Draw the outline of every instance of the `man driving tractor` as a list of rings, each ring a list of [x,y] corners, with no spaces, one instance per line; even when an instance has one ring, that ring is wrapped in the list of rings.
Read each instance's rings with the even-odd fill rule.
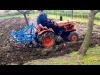
[[[28,43],[25,45],[32,48],[33,47],[39,47],[50,48],[56,46],[54,45],[61,43],[59,42],[63,42],[61,40],[65,41],[76,42],[78,41],[78,34],[76,32],[76,27],[77,23],[75,21],[55,21],[51,19],[50,21],[47,17],[47,14],[42,10],[38,10],[39,14],[37,18],[37,24],[34,18],[33,20],[33,17],[31,17],[25,13],[22,12],[22,13],[24,16],[27,26],[26,26],[21,29],[17,31],[11,32],[11,36],[13,36],[13,38],[17,41],[15,42],[19,42],[24,43],[22,42]],[[62,20],[62,18],[60,19]]]
[[[51,30],[51,26],[48,20],[47,15],[43,10],[38,10],[39,14],[37,18],[37,24],[38,24],[40,29],[44,29],[45,27],[45,29],[50,28]]]

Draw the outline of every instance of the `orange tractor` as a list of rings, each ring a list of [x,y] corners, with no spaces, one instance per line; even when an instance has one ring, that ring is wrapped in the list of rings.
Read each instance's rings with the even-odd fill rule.
[[[61,40],[66,41],[72,42],[73,43],[78,41],[78,34],[76,32],[76,28],[77,22],[75,21],[57,21],[49,20],[50,24],[51,25],[47,28],[49,29],[43,29],[39,32],[36,32],[38,36],[37,38],[38,38],[39,45],[40,43],[43,47],[48,48],[49,48],[55,45],[56,44],[58,44],[58,41],[61,42]]]
[[[31,43],[28,45],[32,45],[32,43],[34,40],[39,44],[37,45],[45,48],[49,48],[54,46],[59,43],[57,42],[59,41],[60,43],[61,40],[65,41],[76,42],[78,41],[78,34],[76,32],[76,28],[77,22],[75,21],[56,21],[51,20],[47,21],[49,22],[48,28],[41,29],[41,32],[39,29],[37,26],[38,25],[33,25],[25,27],[28,28],[26,29],[31,28],[31,33],[29,34],[24,34],[23,30],[24,32],[25,30],[24,29],[21,31],[17,31],[20,32],[21,34],[21,36],[19,37],[26,36],[21,39],[22,41],[25,37],[25,42],[27,40]],[[19,35],[19,34],[18,32],[18,35],[15,35],[15,32],[17,34],[15,31],[13,34],[12,32],[12,36],[14,36],[14,37]],[[27,25],[29,25],[25,14],[24,14]],[[22,14],[24,13],[22,12],[21,12]]]

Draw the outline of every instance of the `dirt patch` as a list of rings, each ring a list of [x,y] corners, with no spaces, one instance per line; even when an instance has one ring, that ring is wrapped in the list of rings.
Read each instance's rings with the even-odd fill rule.
[[[60,56],[65,54],[68,53],[72,52],[74,50],[78,50],[80,46],[81,45],[84,38],[85,34],[87,28],[85,24],[81,24],[77,31],[79,35],[79,42],[78,42],[74,44],[75,43],[70,43],[68,42],[62,43],[59,45],[57,45],[55,49],[51,49],[35,48],[27,48],[24,44],[20,44],[19,47],[16,42],[11,42],[10,39],[11,41],[10,37],[10,33],[13,29],[17,30],[25,26],[26,24],[24,20],[20,18],[10,18],[12,19],[8,19],[0,20],[0,63],[1,65],[5,65],[6,63],[6,65],[11,64],[9,65],[14,64],[19,64],[21,65],[28,61],[33,60],[34,58],[34,60],[39,58],[44,59],[52,57]],[[94,28],[93,33],[91,46],[95,46],[95,44],[99,44],[100,46],[100,27],[95,25]]]

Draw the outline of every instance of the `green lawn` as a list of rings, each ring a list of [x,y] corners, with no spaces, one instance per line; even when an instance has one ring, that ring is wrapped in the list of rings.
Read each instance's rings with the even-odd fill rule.
[[[25,65],[100,65],[100,46],[97,46],[93,48],[89,48],[87,52],[87,55],[82,58],[79,60],[78,57],[77,52],[73,52],[68,55],[67,54],[63,56],[56,57],[45,59],[39,59],[30,61],[24,64]]]
[[[86,18],[74,17],[75,20],[82,23],[87,23],[88,22],[88,18]],[[5,19],[15,17],[23,17],[23,15],[17,15],[13,16],[8,16],[0,17],[0,19]],[[48,14],[48,17],[51,18],[55,19],[59,19],[59,15],[57,16],[58,15]],[[63,16],[63,20],[68,20],[73,18],[67,16]],[[99,20],[95,20],[94,22],[96,25],[100,25],[100,21]],[[30,14],[30,16],[36,18],[37,14],[38,13],[33,13],[35,14]]]

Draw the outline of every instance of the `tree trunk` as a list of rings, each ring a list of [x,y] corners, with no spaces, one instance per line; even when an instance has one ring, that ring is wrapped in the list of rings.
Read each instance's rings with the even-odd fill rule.
[[[23,14],[27,25],[29,25],[28,18],[27,20],[26,14]]]
[[[27,20],[26,14],[27,14],[32,10],[16,10],[20,13],[23,14],[23,15],[25,19],[26,24],[29,25],[28,18]]]
[[[86,54],[87,50],[88,49],[91,42],[92,31],[93,29],[94,19],[97,12],[96,10],[91,10],[91,11],[88,18],[89,19],[88,24],[87,32],[84,40],[79,50],[79,56],[81,54],[83,56]]]

